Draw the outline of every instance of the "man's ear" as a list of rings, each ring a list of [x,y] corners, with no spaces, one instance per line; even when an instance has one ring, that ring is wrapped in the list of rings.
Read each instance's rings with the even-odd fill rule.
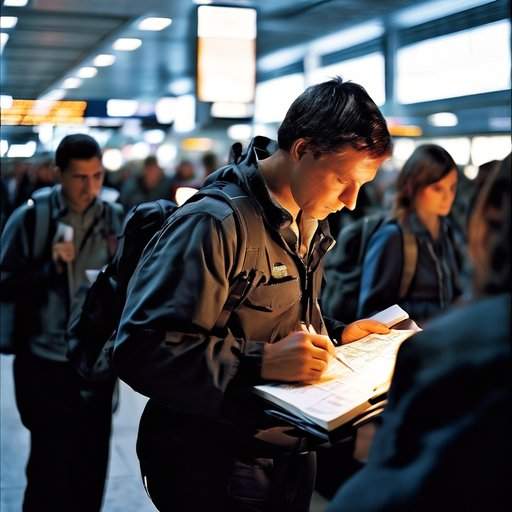
[[[302,159],[305,154],[307,150],[307,143],[304,138],[300,138],[295,140],[292,145],[289,151],[290,156],[293,160],[298,161]]]

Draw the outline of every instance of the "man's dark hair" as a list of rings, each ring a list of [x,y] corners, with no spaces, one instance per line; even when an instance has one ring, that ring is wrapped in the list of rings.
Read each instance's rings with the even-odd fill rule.
[[[55,155],[55,162],[58,168],[63,172],[67,170],[72,159],[83,160],[88,160],[95,157],[101,159],[102,155],[100,147],[95,139],[88,135],[84,134],[73,134],[64,137],[57,148]]]
[[[144,163],[143,162],[144,167],[155,166],[159,166],[159,165],[157,157],[153,155],[150,155],[145,158]]]
[[[292,103],[278,131],[278,148],[288,151],[297,139],[302,138],[306,140],[308,149],[312,151],[315,158],[323,154],[338,152],[347,146],[359,151],[365,151],[375,158],[390,155],[392,146],[390,135],[381,112],[362,86],[351,82],[343,82],[342,77],[336,77],[329,81],[309,87]]]
[[[476,291],[485,294],[494,294],[510,292],[512,285],[512,274],[511,270],[512,250],[510,242],[512,235],[512,214],[511,209],[512,199],[511,195],[512,173],[512,154],[509,154],[499,166],[495,166],[491,174],[485,182],[476,201],[475,207],[472,216],[476,222],[484,223],[488,232],[487,249],[489,255],[486,279]]]

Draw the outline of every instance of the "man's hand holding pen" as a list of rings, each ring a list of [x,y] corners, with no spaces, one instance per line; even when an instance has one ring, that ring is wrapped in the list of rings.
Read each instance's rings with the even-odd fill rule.
[[[291,333],[277,342],[266,344],[264,348],[261,373],[261,377],[266,380],[297,382],[305,382],[318,380],[327,368],[332,357],[338,358],[343,365],[354,371],[343,359],[337,357],[334,344],[328,336],[317,334],[312,326],[301,324],[300,329]],[[371,333],[387,334],[390,328],[380,322],[368,319],[363,319],[348,324],[343,331],[341,342],[343,344],[355,341]]]
[[[335,356],[334,344],[327,336],[317,334],[308,329],[305,325],[301,325],[301,330],[295,331],[279,341],[275,343],[265,345],[262,363],[261,375],[263,379],[283,381],[313,381],[319,379],[328,366],[331,357]]]

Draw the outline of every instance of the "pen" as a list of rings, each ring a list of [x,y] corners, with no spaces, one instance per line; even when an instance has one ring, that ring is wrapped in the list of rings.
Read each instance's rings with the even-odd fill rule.
[[[356,371],[349,363],[345,361],[345,360],[342,356],[337,353],[335,353],[335,357],[339,362],[350,370],[355,373]],[[307,327],[305,323],[301,323],[307,331],[311,334],[317,334],[316,331],[312,325],[310,323]],[[335,343],[332,339],[333,343]]]
[[[357,371],[347,363],[344,359],[343,357],[338,354],[336,354],[336,359],[342,364],[353,372],[355,373]]]

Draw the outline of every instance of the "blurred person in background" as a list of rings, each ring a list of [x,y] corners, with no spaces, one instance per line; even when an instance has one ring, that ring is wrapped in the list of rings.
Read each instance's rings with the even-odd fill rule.
[[[34,177],[33,181],[32,192],[41,188],[55,185],[57,179],[57,175],[54,163],[51,158],[45,158],[41,161],[35,165]]]
[[[159,199],[170,199],[172,182],[164,173],[155,156],[149,156],[144,160],[141,174],[130,177],[122,184],[119,202],[128,210],[133,206],[142,202],[153,201]]]
[[[56,150],[55,161],[59,171],[61,184],[35,194],[33,199],[14,211],[7,223],[0,239],[1,305],[15,304],[10,352],[15,352],[14,377],[16,402],[23,425],[30,431],[30,452],[26,470],[27,483],[23,503],[23,512],[42,511],[67,511],[98,512],[101,508],[109,451],[113,383],[88,384],[80,378],[67,359],[67,324],[75,309],[82,307],[77,292],[88,285],[87,270],[102,268],[112,257],[123,214],[122,208],[98,199],[104,180],[100,147],[94,139],[83,134],[65,136]]]
[[[11,212],[11,204],[9,196],[8,189],[6,183],[3,178],[0,178],[0,235],[7,220],[7,219]]]
[[[358,308],[358,318],[366,317],[397,303],[416,321],[421,323],[434,316],[454,302],[462,292],[459,276],[462,265],[461,257],[458,251],[455,230],[448,217],[456,195],[458,175],[455,163],[446,150],[434,144],[426,144],[416,148],[403,167],[397,181],[397,192],[392,220],[380,227],[370,238],[363,263]],[[406,293],[400,298],[400,285],[404,266],[402,229],[397,220],[413,234],[416,240],[417,256],[412,280]]]
[[[14,170],[11,176],[7,180],[7,187],[11,204],[13,208],[15,208],[21,205],[29,199],[32,189],[32,185],[30,177],[31,165],[29,161],[24,160],[14,162]]]
[[[201,184],[196,181],[196,176],[195,167],[192,161],[184,159],[180,161],[176,167],[174,175],[171,178],[171,186],[170,188],[171,200],[176,201],[176,190],[181,187],[186,187],[199,188]]]
[[[204,172],[204,180],[214,171],[219,168],[219,161],[218,157],[214,152],[208,151],[202,155],[201,160]]]
[[[370,450],[367,465],[342,487],[329,507],[328,512],[348,511],[369,512],[393,511],[398,512],[444,510],[477,511],[507,511],[511,509],[510,478],[512,471],[512,427],[511,260],[511,158],[510,154],[489,176],[479,194],[469,224],[469,251],[473,264],[473,299],[468,303],[452,310],[430,322],[425,330],[404,342],[399,351],[385,412]]]

